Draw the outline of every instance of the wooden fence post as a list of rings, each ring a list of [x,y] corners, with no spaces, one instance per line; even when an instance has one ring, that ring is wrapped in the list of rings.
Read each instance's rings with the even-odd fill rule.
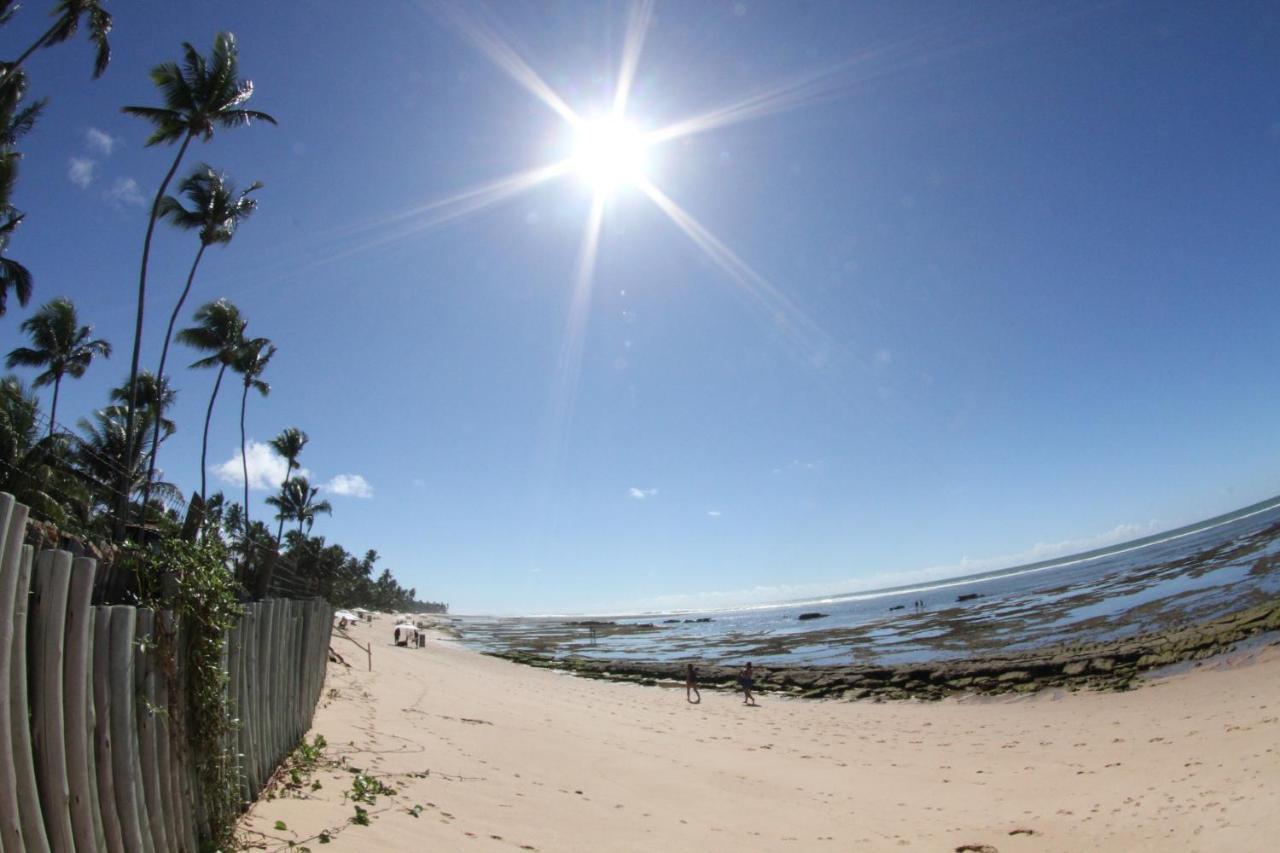
[[[171,849],[166,836],[160,792],[157,752],[157,729],[154,705],[155,696],[154,683],[155,670],[153,665],[155,644],[154,631],[154,612],[147,608],[139,608],[135,636],[135,686],[139,700],[136,707],[141,777],[150,833],[157,851],[167,851]]]
[[[70,568],[70,585],[66,611],[64,677],[66,773],[69,787],[71,820],[74,838],[80,839],[80,846],[92,845],[94,849],[102,849],[105,844],[92,761],[91,739],[94,713],[93,698],[90,688],[91,666],[91,599],[97,562],[86,558],[76,558]]]
[[[114,759],[111,733],[112,711],[110,704],[109,667],[110,655],[112,607],[94,607],[93,634],[94,638],[93,661],[94,675],[93,688],[96,716],[95,739],[94,745],[100,807],[107,849],[122,853],[126,850],[119,817],[114,784]]]
[[[32,740],[37,769],[37,782],[48,839],[55,853],[75,851],[70,810],[70,795],[67,775],[66,734],[63,689],[63,668],[65,649],[65,627],[72,556],[68,551],[43,551],[38,558],[33,580],[33,614],[29,637],[33,653],[30,672],[34,688],[31,699],[32,721],[34,728]]]
[[[17,634],[15,623],[22,548],[27,514],[25,507],[17,503],[11,495],[0,493],[0,694],[0,756],[0,849],[25,850],[19,805],[17,772],[15,768],[13,726],[19,722],[23,727],[27,726],[25,699],[21,706],[16,705],[17,697],[10,688],[13,657],[18,647],[25,648],[26,634]],[[21,673],[24,684],[26,672]]]
[[[113,782],[124,847],[128,851],[154,851],[146,813],[146,805],[139,765],[135,704],[134,667],[134,638],[138,611],[131,606],[118,605],[113,607],[110,620],[109,680],[111,714],[110,718],[113,761]]]

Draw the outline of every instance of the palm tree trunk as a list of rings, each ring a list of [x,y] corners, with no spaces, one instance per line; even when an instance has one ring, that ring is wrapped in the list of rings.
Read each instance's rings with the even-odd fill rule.
[[[150,247],[157,217],[159,204],[183,157],[195,132],[188,131],[169,170],[157,191],[152,206],[145,238],[140,273],[134,337],[129,384],[129,399],[126,422],[126,459],[131,459],[136,442],[135,425],[137,402],[137,380],[144,317],[146,281]],[[114,538],[118,541],[123,541],[128,511],[128,488],[127,475],[122,471],[119,486],[118,510],[115,522]]]
[[[160,398],[163,399],[164,370],[174,327],[182,307],[191,289],[195,275],[207,245],[202,239],[201,244],[189,273],[185,287],[173,311],[168,325],[156,376]],[[153,443],[150,453],[147,474],[143,494],[143,502],[144,508],[149,499],[160,438],[161,413],[159,413],[153,426]]]
[[[56,423],[56,413],[60,388],[60,382],[62,377],[60,375],[55,377],[52,401],[50,413],[49,434],[50,439],[53,437]]]
[[[60,22],[56,22],[53,26],[42,35],[14,61],[8,64],[8,70],[13,70],[18,68],[33,53],[43,45],[45,41],[58,29]]]
[[[242,458],[242,469],[244,484],[244,509],[242,515],[243,552],[245,557],[244,574],[247,586],[250,581],[250,570],[253,564],[253,553],[249,512],[249,484],[247,468],[245,420],[249,382],[245,381],[244,386],[240,419],[241,452]],[[253,578],[255,582],[260,579]],[[259,598],[264,594],[259,593]]]
[[[245,381],[240,419],[240,428],[242,459],[242,468],[244,484],[244,501],[243,524],[247,543],[249,531],[249,483],[247,469],[246,444],[245,417],[249,387],[249,382]]]
[[[281,487],[281,494],[284,495],[284,489],[288,482],[293,465],[293,459],[288,459],[287,464],[286,476]],[[283,514],[279,522],[276,544],[276,550],[279,551],[282,538],[284,519]]]
[[[212,412],[216,398],[219,392],[220,384],[226,369],[225,363],[219,369],[208,407],[205,422],[202,442],[201,465],[201,501],[203,506],[206,502],[207,444]]]

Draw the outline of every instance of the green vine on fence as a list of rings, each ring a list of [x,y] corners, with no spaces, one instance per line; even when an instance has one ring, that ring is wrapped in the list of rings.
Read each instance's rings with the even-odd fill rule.
[[[226,637],[243,612],[237,597],[237,584],[227,568],[227,554],[216,538],[194,543],[166,537],[144,556],[135,551],[131,556],[137,570],[140,604],[160,614],[168,610],[173,619],[157,618],[157,643],[169,688],[171,723],[176,736],[189,744],[206,822],[202,834],[209,849],[232,850],[234,826],[240,810],[237,755],[225,745],[238,722],[226,696],[228,676],[222,659]],[[178,686],[179,659],[183,674],[186,702],[181,702]],[[181,648],[177,648],[174,620],[181,633]]]

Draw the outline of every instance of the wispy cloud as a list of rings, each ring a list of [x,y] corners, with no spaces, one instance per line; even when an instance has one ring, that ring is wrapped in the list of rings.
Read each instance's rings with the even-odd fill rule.
[[[708,510],[706,514],[710,517],[717,518],[722,516],[722,512],[717,510]]]
[[[276,491],[285,478],[288,463],[274,451],[269,444],[250,440],[247,446],[246,455],[249,485],[251,489]],[[238,447],[229,459],[222,463],[211,467],[211,472],[222,482],[239,485],[244,483],[241,456]],[[307,469],[294,467],[292,476],[309,476],[311,472]]]
[[[426,482],[421,478],[413,478],[411,482],[414,487],[421,489],[426,487]]]
[[[104,199],[115,206],[122,209],[127,206],[140,207],[145,207],[146,201],[142,195],[137,181],[130,177],[117,179],[108,190],[103,193]]]
[[[94,179],[95,161],[88,158],[70,157],[67,176],[70,181],[82,189],[88,188]]]
[[[654,488],[644,489],[635,487],[631,487],[628,491],[630,497],[639,500],[644,500],[653,497],[658,493],[658,489]]]
[[[320,487],[324,491],[336,495],[368,499],[374,496],[373,486],[360,474],[338,474]]]
[[[772,472],[776,475],[786,472],[807,471],[813,471],[818,469],[822,464],[821,460],[807,460],[793,459],[792,461],[783,466],[774,468]]]
[[[104,157],[109,157],[112,153],[117,140],[109,134],[96,128],[91,127],[86,130],[86,143],[89,150]]]

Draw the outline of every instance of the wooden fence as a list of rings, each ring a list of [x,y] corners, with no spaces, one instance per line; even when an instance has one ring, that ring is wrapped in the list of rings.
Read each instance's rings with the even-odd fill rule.
[[[165,672],[155,641],[158,629],[169,630],[181,641],[181,631],[168,614],[125,605],[91,606],[96,561],[55,550],[36,554],[24,541],[28,509],[0,492],[0,853],[27,851],[196,851],[206,822],[191,747],[167,710],[182,707],[185,672]],[[228,677],[227,698],[238,721],[226,740],[231,753],[239,756],[239,786],[243,805],[253,800],[284,757],[306,733],[322,689],[333,611],[324,600],[276,600],[252,602],[224,644],[223,660]]]

